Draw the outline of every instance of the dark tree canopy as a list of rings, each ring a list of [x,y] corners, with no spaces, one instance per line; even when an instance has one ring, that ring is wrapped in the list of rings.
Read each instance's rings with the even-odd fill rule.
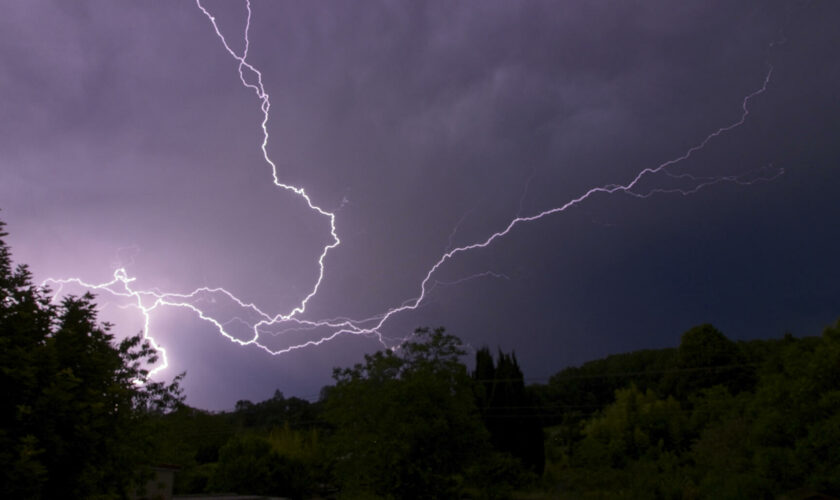
[[[67,297],[58,304],[51,303],[49,292],[34,285],[30,271],[23,264],[13,268],[9,247],[0,239],[0,389],[4,395],[0,402],[0,479],[0,498],[85,498],[93,495],[118,496],[125,493],[146,458],[150,443],[144,442],[141,425],[148,414],[170,409],[180,402],[179,376],[170,384],[149,380],[147,366],[157,361],[154,350],[139,334],[116,343],[109,324],[98,324],[93,296]],[[0,238],[6,237],[0,221]]]
[[[495,364],[489,349],[485,347],[476,351],[476,366],[473,374],[476,390],[476,397],[483,422],[490,433],[493,446],[500,451],[510,453],[536,474],[542,474],[545,461],[543,442],[542,424],[535,400],[525,387],[523,374],[514,353],[508,354],[499,351]]]
[[[325,391],[325,417],[336,428],[332,442],[336,474],[343,492],[352,496],[353,492],[366,492],[390,498],[451,498],[457,485],[455,479],[487,449],[486,435],[477,412],[467,371],[459,358],[464,355],[461,340],[440,330],[420,329],[416,331],[415,340],[402,345],[397,352],[388,350],[365,356],[365,363],[334,371],[335,386]]]
[[[744,356],[736,343],[729,339],[712,325],[704,324],[690,329],[683,334],[677,354],[676,374],[673,378],[674,386],[670,389],[680,397],[685,398],[702,389],[724,384],[733,394],[754,386],[754,381]]]

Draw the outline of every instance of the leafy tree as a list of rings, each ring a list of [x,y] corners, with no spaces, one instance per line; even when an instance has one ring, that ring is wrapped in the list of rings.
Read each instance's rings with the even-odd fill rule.
[[[840,494],[840,456],[837,445],[840,408],[840,322],[824,330],[822,337],[815,343],[797,339],[787,339],[777,356],[768,361],[768,366],[764,368],[750,410],[754,417],[751,427],[751,438],[755,444],[752,459],[756,475],[774,492],[806,486],[834,494]]]
[[[495,364],[492,356],[486,347],[476,351],[476,366],[472,376],[475,382],[477,403],[484,423],[491,435],[491,442],[497,450],[508,453],[517,458],[535,474],[541,475],[545,464],[544,439],[541,420],[535,400],[525,387],[523,374],[519,366],[514,353],[510,354],[499,352]]]
[[[345,496],[375,495],[388,498],[451,498],[458,485],[458,477],[488,448],[486,432],[481,424],[475,404],[470,379],[460,359],[464,354],[460,340],[439,328],[433,331],[417,329],[415,340],[402,345],[397,352],[388,350],[365,356],[365,362],[352,367],[334,370],[335,386],[324,391],[326,419],[336,428],[331,440],[336,475]]]
[[[699,435],[691,450],[701,495],[723,498],[768,497],[805,487],[812,491],[840,494],[840,458],[836,444],[840,436],[840,347],[840,324],[826,329],[821,338],[798,339],[788,335],[782,340],[760,346],[765,363],[760,369],[755,393],[742,393],[732,396],[721,384],[700,392],[694,403],[693,426],[698,429]]]
[[[180,404],[176,410],[154,418],[150,430],[150,435],[157,444],[154,456],[154,462],[176,464],[181,468],[175,476],[174,494],[205,492],[215,464],[219,459],[220,450],[234,434],[234,426],[228,415],[211,413]]]
[[[699,390],[723,384],[733,394],[746,390],[750,390],[755,386],[751,368],[746,365],[746,359],[737,345],[709,323],[691,328],[683,334],[677,355],[676,371],[669,379],[669,392],[684,401]]]
[[[267,431],[277,427],[288,425],[296,429],[323,426],[324,422],[320,419],[318,405],[297,397],[286,398],[281,391],[276,390],[272,398],[256,403],[245,400],[241,400],[236,403],[235,411],[232,416],[240,427],[250,429],[259,429]]]
[[[633,382],[641,391],[651,388],[661,395],[668,394],[667,386],[663,392],[664,380],[668,374],[674,371],[676,364],[677,349],[668,348],[664,349],[650,349],[611,355],[605,358],[586,362],[582,366],[565,368],[550,378],[548,385],[536,391],[547,410],[547,423],[576,427],[579,422],[610,404],[614,401],[615,391],[626,387]]]
[[[657,396],[652,389],[642,391],[632,384],[627,388],[616,391],[615,402],[586,422],[582,430],[583,439],[573,447],[565,467],[557,473],[561,484],[573,491],[583,491],[597,498],[677,498],[693,487],[690,478],[684,473],[681,452],[686,446],[686,433],[688,420],[679,402],[672,397],[664,399]]]
[[[647,456],[657,457],[661,452],[678,450],[684,443],[688,422],[678,401],[673,398],[661,399],[650,388],[645,392],[640,391],[634,384],[627,388],[616,391],[616,401],[605,409],[601,415],[590,420],[583,429],[584,439],[580,447],[581,456],[588,464],[609,464],[614,467],[623,467],[628,461]]]
[[[247,434],[232,437],[219,452],[219,461],[209,484],[210,491],[221,491],[251,494],[276,495],[286,495],[298,498],[312,488],[309,472],[304,463],[298,460],[287,457],[275,450],[269,440],[255,434]]]
[[[146,459],[151,445],[144,437],[143,426],[149,414],[172,408],[180,401],[179,376],[169,384],[149,380],[146,366],[156,361],[155,351],[139,334],[115,344],[110,324],[98,324],[92,296],[68,297],[57,305],[51,303],[48,292],[34,285],[27,266],[12,267],[11,254],[4,241],[0,239],[0,387],[5,395],[0,402],[0,498],[84,498],[97,494],[112,496],[124,494],[131,485],[132,475]],[[0,238],[6,235],[0,221]]]

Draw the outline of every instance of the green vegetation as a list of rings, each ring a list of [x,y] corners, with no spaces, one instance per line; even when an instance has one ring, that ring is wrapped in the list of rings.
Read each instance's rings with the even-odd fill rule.
[[[211,413],[183,405],[177,382],[136,384],[147,377],[146,365],[155,361],[154,351],[138,335],[116,343],[108,325],[98,325],[92,296],[66,298],[61,304],[50,303],[48,292],[34,286],[26,266],[12,267],[10,252],[0,239],[0,380],[4,393],[0,434],[1,498],[122,498],[141,481],[148,465],[177,464],[175,493],[231,492],[301,498],[770,498],[796,491],[840,495],[840,321],[816,337],[733,342],[709,324],[684,332],[679,347],[619,354],[560,371],[542,385],[526,385],[515,354],[479,349],[470,373],[461,340],[441,329],[421,329],[399,348],[366,355],[363,362],[333,371],[334,384],[324,388],[317,403],[277,393],[264,402],[239,401],[232,412]]]
[[[611,498],[750,498],[773,497],[791,491],[804,489],[840,496],[840,418],[840,323],[826,329],[821,337],[800,339],[788,335],[781,340],[734,343],[707,324],[685,332],[679,349],[658,351],[662,356],[654,370],[635,370],[633,354],[625,355],[624,388],[614,390],[614,400],[602,405],[602,388],[621,372],[621,363],[612,362],[610,370],[599,377],[587,368],[559,374],[539,390],[544,399],[562,405],[555,395],[564,395],[584,377],[602,381],[594,384],[592,395],[578,394],[576,401],[589,401],[588,412],[556,410],[549,415],[556,424],[548,428],[547,452],[550,458],[544,480],[558,489],[560,498],[585,496]],[[654,359],[656,351],[642,351],[638,357]]]
[[[281,393],[262,403],[240,402],[232,413],[211,414],[184,407],[160,418],[161,430],[184,436],[181,441],[162,435],[161,442],[190,444],[179,457],[166,459],[183,465],[178,481],[179,492],[224,491],[282,494],[292,497],[391,498],[716,498],[773,497],[796,489],[840,496],[840,419],[840,327],[837,323],[818,337],[733,342],[708,324],[686,331],[679,347],[619,354],[560,371],[547,384],[526,386],[514,354],[477,351],[474,370],[468,374],[460,341],[442,330],[422,330],[398,351],[382,351],[365,357],[365,363],[334,371],[335,385],[325,388],[318,403],[283,398]],[[246,465],[250,475],[225,472]]]
[[[433,332],[421,328],[413,341],[403,344],[398,354],[390,350],[365,356],[365,363],[350,368],[334,370],[336,384],[326,392],[325,415],[334,428],[330,444],[336,480],[344,493],[352,497],[362,497],[373,494],[379,497],[410,498],[445,498],[454,496],[459,484],[459,477],[488,449],[486,433],[478,416],[466,367],[459,360],[464,354],[460,340],[440,329]]]
[[[13,268],[9,248],[0,240],[0,385],[3,395],[0,405],[0,498],[62,498],[121,497],[138,481],[143,465],[150,463],[153,448],[149,432],[154,417],[180,403],[179,376],[170,384],[149,381],[146,366],[156,361],[154,350],[139,334],[115,344],[108,324],[98,325],[92,296],[69,297],[53,305],[47,292],[36,287],[26,266]],[[0,239],[6,235],[0,221]]]

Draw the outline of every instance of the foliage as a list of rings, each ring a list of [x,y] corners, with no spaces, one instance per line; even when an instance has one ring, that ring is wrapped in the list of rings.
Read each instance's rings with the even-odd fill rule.
[[[746,365],[745,358],[735,342],[731,341],[712,325],[704,324],[692,328],[683,334],[677,354],[675,369],[665,381],[666,391],[685,401],[693,394],[702,389],[722,385],[726,387],[732,394],[745,390],[751,390],[754,385],[752,370]]]
[[[781,340],[735,344],[707,324],[690,330],[684,336],[672,370],[664,370],[658,393],[650,387],[643,391],[631,381],[626,388],[615,392],[615,401],[577,427],[562,424],[551,428],[549,450],[551,479],[572,496],[579,493],[597,497],[638,498],[768,498],[794,491],[811,491],[840,496],[840,454],[836,445],[840,437],[840,323],[826,329],[820,338],[797,339],[788,334]]]
[[[9,248],[0,239],[0,385],[5,396],[0,403],[2,422],[0,429],[0,495],[4,498],[83,498],[95,495],[118,496],[126,492],[132,481],[132,473],[148,460],[151,446],[144,428],[150,414],[171,409],[180,402],[179,376],[169,384],[149,380],[146,366],[156,361],[155,351],[139,334],[115,344],[110,325],[97,323],[96,307],[90,294],[79,297],[67,297],[58,305],[52,303],[48,291],[34,286],[28,267],[21,265],[13,268]],[[0,237],[6,236],[0,222]]]
[[[278,427],[271,430],[267,438],[273,449],[282,455],[294,459],[311,462],[319,458],[318,456],[320,445],[320,434],[317,428],[313,428],[306,430],[300,430],[292,429],[288,422],[282,427]]]
[[[181,405],[174,411],[155,417],[151,435],[158,444],[155,456],[157,462],[179,465],[179,472],[175,475],[174,494],[195,494],[220,492],[257,493],[272,495],[285,495],[295,492],[294,496],[319,490],[326,482],[325,460],[321,437],[326,425],[321,418],[319,405],[294,397],[286,399],[279,390],[272,397],[262,402],[238,401],[234,411],[214,413]],[[264,470],[294,471],[291,481],[279,480],[270,473],[260,475],[265,481],[239,481],[235,472],[237,462],[230,457],[262,450],[262,446],[243,446],[243,442],[254,444],[254,440],[267,443],[272,451],[263,457]]]
[[[320,418],[320,409],[318,405],[296,397],[286,398],[281,391],[277,390],[271,398],[256,404],[246,400],[241,400],[236,403],[236,410],[231,416],[238,427],[245,429],[257,429],[268,431],[274,428],[288,425],[296,429],[315,427],[323,427],[324,423]]]
[[[259,435],[246,434],[234,437],[223,446],[219,453],[219,461],[210,480],[209,490],[250,494],[275,495],[291,496],[297,498],[311,489],[311,479],[305,464],[298,460],[285,456],[273,448],[270,441]]]
[[[213,474],[215,465],[219,458],[219,450],[235,434],[235,427],[230,418],[222,414],[215,414],[180,404],[177,410],[155,417],[149,431],[153,439],[157,444],[154,457],[156,462],[176,465],[180,468],[175,476],[174,493],[205,493],[210,478]]]
[[[398,353],[388,350],[365,356],[365,363],[334,371],[335,386],[326,391],[325,416],[335,429],[330,443],[335,462],[335,472],[344,497],[372,495],[388,498],[452,498],[457,488],[460,475],[488,448],[486,432],[481,424],[472,394],[472,388],[466,368],[459,360],[464,354],[460,339],[439,330],[418,329],[414,341],[403,344]]]
[[[657,458],[662,452],[678,450],[684,442],[687,426],[687,421],[678,402],[672,397],[661,399],[650,388],[644,393],[631,384],[628,388],[616,391],[616,401],[605,409],[601,415],[589,420],[582,430],[584,438],[580,445],[581,460],[588,465],[600,465],[607,464],[613,467],[622,467],[630,461],[645,457]]]
[[[840,456],[837,445],[840,408],[840,322],[824,330],[818,344],[812,345],[796,341],[787,342],[779,356],[772,361],[774,370],[764,372],[750,409],[753,415],[752,437],[758,448],[753,459],[757,474],[769,484],[785,489],[798,487],[803,482],[813,488],[840,494]]]
[[[535,474],[542,475],[545,463],[544,440],[540,415],[536,410],[535,400],[525,387],[523,374],[514,355],[499,352],[495,363],[488,348],[481,348],[476,353],[476,365],[473,374],[477,402],[483,422],[491,435],[491,442],[497,450],[509,453],[518,459]]]
[[[496,451],[489,451],[484,453],[469,467],[465,471],[465,475],[471,487],[466,490],[471,496],[485,500],[490,500],[511,498],[515,490],[532,486],[535,482],[537,475],[523,466],[522,462],[510,454]]]
[[[478,350],[471,382],[465,373],[457,340],[423,331],[413,344],[396,351],[375,353],[354,367],[336,371],[336,386],[325,388],[322,403],[292,402],[281,394],[261,403],[240,402],[235,413],[194,415],[184,426],[184,439],[189,441],[189,424],[207,433],[190,445],[195,458],[203,439],[206,459],[221,458],[220,448],[227,441],[242,457],[227,464],[249,463],[252,470],[272,471],[280,478],[291,468],[322,496],[340,489],[341,496],[370,498],[393,497],[541,498],[537,492],[523,493],[534,484],[512,448],[504,449],[504,436],[524,436],[528,426],[548,422],[546,446],[545,496],[564,498],[765,498],[803,489],[839,496],[840,459],[837,450],[840,408],[840,325],[831,326],[819,337],[732,342],[707,324],[684,333],[680,347],[612,355],[559,373],[545,386],[526,386],[514,356],[501,353],[494,359],[486,349]],[[195,461],[186,476],[202,489],[215,477],[213,485],[221,488],[225,465]],[[269,472],[236,487],[243,492],[276,492],[289,484],[277,485]],[[446,422],[453,414],[472,424],[460,435],[454,435]],[[247,447],[234,444],[253,439],[270,444]],[[256,489],[260,481],[274,485],[275,491]],[[458,456],[448,445],[475,451]],[[329,487],[328,467],[333,469],[336,488]],[[453,394],[467,395],[457,404],[448,398]],[[226,429],[222,439],[213,437],[213,429]],[[490,431],[485,434],[475,416],[479,415]],[[174,419],[181,411],[160,417]],[[202,419],[217,419],[215,427]]]
[[[579,367],[569,367],[552,376],[546,386],[535,387],[534,391],[545,413],[545,420],[548,425],[562,424],[573,427],[582,420],[601,410],[614,400],[615,391],[623,388],[632,383],[642,390],[650,388],[661,394],[665,376],[676,368],[677,349],[672,348],[654,350],[650,349],[611,355],[605,358],[588,362]]]

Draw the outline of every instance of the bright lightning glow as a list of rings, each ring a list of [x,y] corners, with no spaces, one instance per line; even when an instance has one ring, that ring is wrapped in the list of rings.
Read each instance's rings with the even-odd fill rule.
[[[741,126],[748,119],[750,102],[767,91],[773,69],[770,65],[761,86],[742,100],[740,117],[734,122],[710,133],[681,155],[655,166],[642,169],[629,182],[595,187],[555,207],[527,216],[517,215],[501,229],[481,240],[453,248],[452,238],[466,215],[458,223],[449,238],[449,244],[443,254],[432,264],[419,284],[419,294],[384,312],[366,319],[337,318],[322,320],[309,320],[301,318],[310,299],[318,293],[325,274],[325,263],[328,253],[340,245],[335,214],[318,207],[303,188],[281,182],[276,165],[268,155],[270,98],[264,87],[261,72],[247,61],[250,44],[249,33],[252,13],[250,0],[245,0],[247,16],[244,32],[244,47],[241,54],[232,49],[211,13],[197,0],[196,6],[206,17],[225,50],[238,64],[237,68],[242,85],[254,92],[260,103],[262,138],[261,148],[264,160],[270,168],[274,185],[302,198],[311,210],[324,217],[329,223],[330,243],[324,246],[317,258],[319,267],[318,276],[311,289],[289,313],[272,315],[263,311],[253,304],[243,301],[222,287],[202,287],[187,293],[171,293],[158,290],[138,290],[133,288],[134,278],[122,267],[115,271],[112,280],[104,283],[92,283],[76,278],[45,280],[44,285],[58,285],[56,295],[61,292],[62,286],[72,284],[129,299],[144,317],[144,335],[160,353],[162,362],[151,373],[167,368],[166,350],[155,343],[149,332],[151,316],[160,307],[171,307],[188,309],[210,324],[231,342],[243,346],[253,345],[272,355],[286,353],[306,347],[319,345],[344,334],[375,336],[384,344],[387,339],[381,331],[386,322],[397,314],[418,309],[436,286],[457,284],[480,277],[509,278],[489,271],[450,282],[437,281],[432,277],[444,264],[459,255],[485,248],[509,234],[519,225],[535,222],[570,209],[599,194],[609,195],[619,193],[644,198],[663,193],[692,194],[705,187],[724,182],[748,185],[756,182],[772,180],[783,174],[783,170],[770,165],[746,174],[714,177],[700,177],[685,173],[676,174],[669,170],[702,150],[714,139]],[[261,336],[268,335],[275,339],[293,333],[318,331],[317,337],[279,349],[271,349],[261,341]],[[239,315],[223,320],[213,316],[201,304],[207,302],[225,301],[239,308]],[[666,176],[687,186],[650,188],[642,192],[641,181],[658,175]],[[251,332],[243,339],[231,333],[232,325],[243,326]]]

